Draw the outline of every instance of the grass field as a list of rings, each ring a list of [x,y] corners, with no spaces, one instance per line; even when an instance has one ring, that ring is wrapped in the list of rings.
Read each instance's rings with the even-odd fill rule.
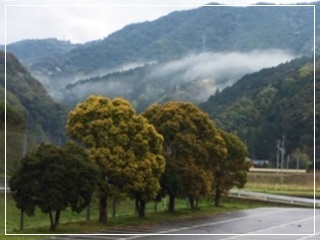
[[[165,202],[159,203],[156,212],[154,208],[154,203],[149,203],[147,206],[147,213],[145,218],[141,219],[134,214],[133,201],[129,200],[123,202],[119,204],[117,213],[119,214],[114,218],[112,218],[111,209],[109,209],[109,219],[107,225],[99,224],[97,220],[98,213],[96,205],[91,209],[91,218],[88,222],[86,219],[86,210],[79,214],[75,214],[69,211],[62,211],[61,220],[58,229],[54,234],[63,233],[80,233],[91,232],[108,229],[112,229],[114,227],[123,227],[135,225],[147,225],[154,224],[158,222],[169,221],[175,221],[180,219],[193,218],[207,215],[220,214],[225,212],[251,208],[261,207],[266,205],[273,206],[275,204],[267,204],[259,202],[236,199],[231,199],[225,198],[221,207],[214,207],[211,199],[200,201],[198,210],[190,210],[184,200],[177,200],[177,211],[174,213],[168,213],[165,209]],[[40,233],[49,234],[53,233],[48,231],[49,227],[49,216],[38,211],[36,212],[35,216],[31,217],[24,215],[24,231],[19,231],[20,213],[16,208],[13,200],[8,195],[7,202],[7,233],[18,234],[38,234]],[[1,205],[4,210],[4,197],[2,194],[0,200]],[[34,239],[35,235],[29,238],[21,238],[17,237],[13,239]],[[2,216],[2,229],[4,229],[4,216]],[[1,239],[7,239],[4,235]]]
[[[254,191],[266,193],[270,193],[288,195],[313,198],[314,194],[314,182],[315,184],[316,198],[320,198],[320,172],[315,172],[315,182],[314,180],[314,173],[289,173],[283,172],[283,176],[281,178],[281,173],[267,173],[249,172],[246,185],[244,189],[250,191]]]

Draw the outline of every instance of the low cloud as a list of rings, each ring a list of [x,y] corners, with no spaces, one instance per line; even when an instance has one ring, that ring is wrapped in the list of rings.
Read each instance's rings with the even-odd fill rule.
[[[268,50],[258,50],[247,52],[209,52],[197,54],[191,54],[177,60],[163,63],[155,63],[143,65],[143,63],[139,63],[135,69],[133,65],[128,65],[130,70],[111,74],[92,81],[88,81],[76,84],[63,91],[64,99],[67,100],[71,98],[73,102],[80,101],[90,94],[102,94],[111,97],[117,96],[126,98],[132,102],[143,105],[142,109],[146,104],[167,99],[182,100],[192,101],[196,103],[204,102],[212,95],[216,92],[217,88],[222,89],[233,84],[246,74],[255,72],[265,68],[273,67],[296,58],[291,52],[275,49]]]
[[[156,78],[160,77],[163,78],[169,75],[174,75],[183,81],[192,81],[199,78],[213,77],[216,79],[224,79],[228,78],[231,82],[227,82],[223,84],[229,85],[233,83],[232,80],[237,80],[246,74],[261,70],[261,69],[279,65],[281,63],[292,60],[295,56],[289,52],[273,49],[271,50],[257,50],[249,52],[222,52],[214,53],[212,52],[190,55],[178,60],[166,63],[161,65],[149,75],[150,78]]]
[[[150,74],[147,78],[150,79],[166,79],[170,80],[170,85],[178,85],[191,83],[195,83],[199,91],[197,97],[199,101],[204,101],[216,91],[216,87],[221,89],[231,85],[246,74],[255,72],[265,68],[272,67],[291,60],[296,57],[289,52],[277,49],[270,49],[268,50],[256,50],[248,52],[209,52],[198,54],[192,54],[180,59],[162,64],[153,71]],[[175,79],[171,79],[173,75]],[[201,90],[201,85],[203,86]]]

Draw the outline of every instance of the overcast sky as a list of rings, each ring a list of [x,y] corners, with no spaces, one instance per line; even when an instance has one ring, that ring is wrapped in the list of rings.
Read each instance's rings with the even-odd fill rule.
[[[303,0],[299,1],[291,0],[264,0],[260,1],[254,0],[188,0],[156,0],[152,1],[142,0],[0,0],[0,31],[1,33],[0,44],[9,43],[16,42],[25,39],[57,38],[61,40],[69,40],[74,43],[81,43],[104,38],[113,32],[119,30],[128,24],[146,21],[152,21],[173,11],[189,9],[213,2],[224,4],[240,5],[253,4],[259,2],[267,2],[279,4],[288,4],[300,2],[308,3],[316,1]],[[145,6],[148,5],[158,5],[162,6]],[[164,6],[162,5],[176,5],[174,6]],[[5,32],[5,24],[6,26],[6,35]]]

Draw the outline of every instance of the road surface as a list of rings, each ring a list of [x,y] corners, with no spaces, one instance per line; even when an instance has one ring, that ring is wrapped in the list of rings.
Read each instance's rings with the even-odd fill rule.
[[[278,240],[311,240],[320,239],[320,210],[316,208],[315,215],[313,209],[301,208],[259,208],[239,211],[195,220],[191,220],[174,223],[166,223],[152,227],[141,228],[137,228],[129,230],[115,230],[96,233],[99,234],[108,234],[108,236],[99,235],[73,236],[60,236],[55,239],[103,239],[132,240],[175,239],[225,240],[238,239],[244,240],[248,239],[261,240],[267,239]],[[136,234],[138,235],[113,235],[111,234]],[[314,220],[316,225],[316,231],[314,235]],[[153,234],[152,236],[140,235],[139,234]],[[155,234],[164,234],[162,235],[153,235]],[[213,234],[221,234],[219,235],[211,235]],[[235,234],[243,234],[241,235],[233,235]],[[281,234],[276,236],[273,234]]]

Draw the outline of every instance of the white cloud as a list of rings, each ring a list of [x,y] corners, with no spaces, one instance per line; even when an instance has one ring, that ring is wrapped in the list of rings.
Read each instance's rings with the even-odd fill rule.
[[[126,74],[121,77],[109,75],[108,80],[96,81],[89,81],[74,85],[74,86],[63,91],[54,91],[50,94],[57,100],[67,102],[71,100],[76,102],[83,100],[86,96],[94,94],[102,94],[112,98],[118,96],[125,98],[132,102],[143,99],[153,100],[160,99],[164,96],[168,95],[172,98],[178,97],[178,100],[192,100],[198,103],[206,101],[209,97],[215,93],[217,88],[221,90],[226,87],[231,85],[246,74],[277,65],[291,60],[296,57],[289,52],[277,49],[269,49],[265,50],[256,50],[248,52],[209,52],[197,54],[191,54],[180,59],[155,65],[152,68],[144,70],[149,72],[136,78],[134,73],[131,78]],[[187,97],[187,99],[181,99],[181,97]]]
[[[165,84],[163,79],[168,79],[171,85],[180,85],[197,81],[198,90],[194,92],[193,96],[198,96],[200,102],[207,100],[208,97],[214,93],[217,87],[221,89],[232,84],[246,74],[261,70],[263,68],[268,68],[294,59],[296,56],[287,51],[276,49],[269,49],[265,50],[256,50],[248,52],[209,52],[198,54],[193,54],[180,59],[162,64],[152,72],[151,72],[147,79],[161,79],[161,85]],[[174,79],[173,79],[169,76],[174,76]]]

